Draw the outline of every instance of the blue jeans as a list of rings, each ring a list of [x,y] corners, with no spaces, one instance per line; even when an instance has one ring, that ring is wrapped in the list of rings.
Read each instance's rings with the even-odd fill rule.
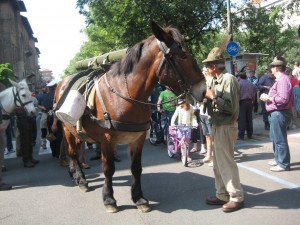
[[[290,154],[288,142],[287,137],[287,127],[290,122],[291,122],[292,114],[291,109],[287,109],[289,110],[275,111],[271,112],[269,116],[270,128],[270,138],[273,144],[273,148],[275,159],[275,160],[279,166],[285,169],[289,169],[290,167]]]

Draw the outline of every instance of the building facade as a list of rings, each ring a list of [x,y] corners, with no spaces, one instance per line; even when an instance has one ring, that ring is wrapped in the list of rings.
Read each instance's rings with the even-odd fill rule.
[[[36,87],[36,84],[40,83],[39,68],[38,58],[40,53],[39,49],[35,45],[38,39],[33,36],[33,32],[28,19],[20,14],[22,12],[26,12],[26,8],[24,2],[20,0],[0,0],[0,64],[9,63],[12,65],[13,70],[16,80],[20,80],[26,78],[28,84],[31,91],[35,91]]]

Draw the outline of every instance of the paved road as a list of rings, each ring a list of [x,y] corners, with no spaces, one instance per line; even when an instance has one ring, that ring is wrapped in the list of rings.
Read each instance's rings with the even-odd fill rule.
[[[142,184],[145,197],[149,199],[153,211],[144,214],[137,211],[130,198],[130,158],[125,146],[119,146],[118,152],[122,159],[121,163],[116,163],[116,172],[114,176],[114,187],[115,195],[120,211],[114,214],[106,213],[102,203],[101,194],[103,179],[100,161],[88,161],[92,168],[89,170],[85,170],[91,191],[83,194],[78,187],[74,186],[67,174],[67,169],[59,166],[57,160],[53,159],[50,154],[38,154],[38,145],[35,151],[36,157],[42,161],[33,169],[23,168],[21,158],[12,158],[4,160],[8,170],[4,175],[4,179],[9,183],[14,185],[13,190],[6,192],[0,192],[0,224],[11,225],[23,224],[27,225],[44,224],[103,224],[130,225],[141,224],[152,225],[161,224],[165,225],[172,224],[239,224],[276,224],[299,224],[300,216],[300,154],[299,147],[300,129],[289,131],[289,141],[291,152],[292,170],[288,172],[276,173],[270,171],[267,162],[273,158],[273,154],[267,131],[263,130],[262,116],[257,115],[254,120],[255,131],[253,140],[237,141],[235,157],[239,167],[240,175],[245,194],[245,208],[239,211],[228,214],[222,212],[220,208],[206,205],[205,198],[210,195],[214,194],[214,178],[212,168],[199,163],[200,155],[193,153],[194,160],[188,167],[184,167],[178,158],[168,158],[165,145],[151,146],[146,140],[143,158],[143,167]],[[93,155],[94,150],[86,150],[87,158]]]

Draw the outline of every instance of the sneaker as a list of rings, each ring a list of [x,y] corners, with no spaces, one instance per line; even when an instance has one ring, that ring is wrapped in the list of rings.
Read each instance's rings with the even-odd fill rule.
[[[269,160],[268,165],[273,166],[277,166],[277,164],[275,160],[271,161],[270,162]]]
[[[207,150],[208,149],[202,148],[201,149],[200,154],[206,154]]]
[[[197,152],[199,150],[195,148],[193,148],[189,151],[192,153]]]
[[[277,165],[278,166],[271,167],[270,169],[271,171],[276,172],[288,171],[291,169],[287,168],[283,168]]]

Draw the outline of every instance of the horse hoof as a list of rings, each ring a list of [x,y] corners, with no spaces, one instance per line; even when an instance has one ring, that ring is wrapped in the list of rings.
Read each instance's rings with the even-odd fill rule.
[[[138,210],[142,212],[142,213],[146,213],[151,211],[151,207],[150,209],[149,205],[145,204],[143,205],[137,205]]]
[[[78,187],[80,188],[80,190],[84,192],[89,192],[89,187],[86,185],[82,185]]]
[[[106,207],[106,212],[110,213],[114,213],[118,212],[118,209],[116,205],[108,205],[104,206]]]

